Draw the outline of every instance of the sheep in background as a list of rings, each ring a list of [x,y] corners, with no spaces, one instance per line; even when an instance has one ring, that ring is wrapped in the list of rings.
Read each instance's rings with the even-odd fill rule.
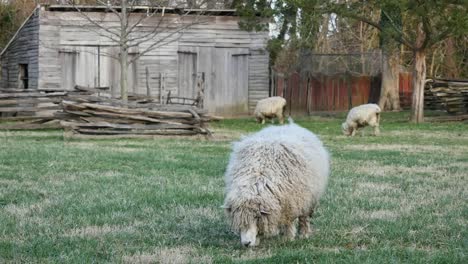
[[[276,97],[271,97],[263,99],[258,101],[255,109],[254,114],[258,123],[264,124],[266,118],[271,119],[273,124],[273,119],[274,117],[278,118],[280,124],[284,124],[284,110],[286,106],[286,100],[279,96],[274,96]]]
[[[233,231],[240,233],[242,246],[256,246],[259,242],[257,235],[271,236],[279,234],[280,230],[288,239],[294,239],[296,235],[295,219],[299,219],[299,233],[301,237],[308,237],[310,233],[310,218],[326,188],[329,172],[329,155],[319,139],[312,132],[292,123],[284,126],[270,126],[254,134],[234,143],[230,159],[225,176],[226,186],[226,194],[223,206]]]
[[[368,125],[373,127],[375,136],[379,135],[380,131],[379,130],[380,115],[381,111],[380,107],[376,104],[365,104],[352,108],[348,113],[346,121],[342,125],[342,130],[344,135],[350,136],[354,136],[357,130],[364,127]]]

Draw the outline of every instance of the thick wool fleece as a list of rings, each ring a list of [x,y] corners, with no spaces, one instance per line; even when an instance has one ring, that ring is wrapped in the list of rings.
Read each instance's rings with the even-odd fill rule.
[[[254,114],[258,122],[264,124],[266,118],[273,118],[276,117],[282,125],[284,122],[284,109],[286,105],[286,100],[279,96],[274,96],[276,97],[271,97],[263,99],[258,101],[255,109]]]
[[[374,128],[374,134],[378,136],[379,132],[380,115],[381,111],[380,107],[376,104],[365,104],[363,105],[357,106],[351,109],[348,114],[346,120],[342,125],[342,129],[344,134],[354,136],[358,129],[369,125]]]
[[[226,186],[226,194],[224,206],[233,231],[237,231],[257,220],[257,226],[259,234],[274,235],[278,233],[279,227],[290,225],[297,218],[302,216],[309,217],[318,203],[319,199],[324,192],[327,184],[329,172],[329,155],[320,140],[311,132],[295,124],[268,127],[235,143],[232,152],[225,176]]]

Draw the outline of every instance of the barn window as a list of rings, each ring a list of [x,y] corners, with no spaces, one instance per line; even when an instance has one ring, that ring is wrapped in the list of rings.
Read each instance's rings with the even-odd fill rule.
[[[20,89],[28,89],[28,82],[29,78],[28,69],[28,64],[19,64],[18,87]]]

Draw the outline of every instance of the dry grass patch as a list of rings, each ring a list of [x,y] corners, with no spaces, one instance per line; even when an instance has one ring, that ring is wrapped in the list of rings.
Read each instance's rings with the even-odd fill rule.
[[[388,210],[378,210],[376,211],[359,211],[358,210],[357,215],[359,218],[377,220],[382,220],[393,221],[397,219],[401,215],[400,212]]]
[[[420,130],[422,131],[418,131],[396,130],[392,130],[394,131],[385,132],[385,136],[408,137],[414,137],[416,134],[418,138],[423,138],[427,139],[432,138],[439,140],[442,138],[447,138],[452,139],[450,138],[456,137],[460,139],[467,139],[468,141],[468,134],[464,134],[457,132],[451,132],[443,131],[445,132],[437,131],[438,132],[431,131],[431,132]]]
[[[434,166],[414,166],[410,167],[399,165],[383,165],[376,161],[366,161],[355,167],[355,173],[361,173],[369,175],[378,176],[385,176],[399,174],[410,174],[408,175],[417,174],[424,174],[441,175],[439,176],[445,175],[448,173],[445,168],[438,166],[432,165]]]
[[[201,263],[212,263],[211,257],[207,256],[202,256],[198,255],[194,247],[188,246],[179,246],[181,247],[163,248],[157,249],[153,252],[149,253],[145,252],[138,253],[130,256],[123,256],[122,261],[125,263],[149,263],[172,264]]]
[[[230,141],[237,140],[243,136],[243,135],[247,135],[248,133],[241,131],[232,130],[226,129],[215,129],[213,132],[213,137],[210,139],[213,141]]]
[[[418,145],[396,144],[356,144],[352,145],[346,145],[342,147],[346,150],[361,151],[397,151],[411,153],[427,153],[425,152],[434,153],[445,153],[459,156],[468,154],[468,150],[467,150],[466,146],[454,146],[446,147],[448,146],[425,145]]]
[[[398,187],[396,185],[385,183],[365,182],[363,183],[359,183],[358,185],[358,189],[360,190],[374,192],[379,192],[377,193],[384,192],[395,191],[399,191]]]
[[[33,213],[36,214],[40,213],[45,209],[51,206],[55,203],[49,199],[45,199],[40,202],[27,205],[22,204],[20,205],[13,204],[9,204],[4,207],[4,211],[20,219],[29,215]]]
[[[82,237],[80,238],[89,237],[98,237],[109,234],[130,233],[136,233],[136,227],[143,225],[141,222],[135,222],[127,226],[117,225],[113,225],[93,226],[89,226],[78,228],[72,229],[68,231],[63,235],[66,237]]]
[[[262,249],[248,249],[243,252],[240,253],[242,254],[238,257],[233,259],[235,261],[247,261],[251,260],[260,259],[270,258],[274,255],[273,254],[269,248],[268,250]]]
[[[114,143],[111,145],[101,144],[94,142],[70,142],[66,144],[66,146],[84,150],[100,150],[114,152],[128,153],[132,153],[141,151],[141,149],[130,147],[126,147],[127,144],[114,144]],[[144,146],[143,144],[142,147]]]
[[[102,173],[99,173],[97,176],[104,178],[113,178],[125,176],[126,175],[121,172],[115,171],[106,171]]]
[[[190,219],[198,219],[198,221],[206,221],[207,219],[212,220],[218,220],[221,216],[221,209],[218,210],[218,207],[215,211],[213,208],[209,207],[199,207],[195,208],[183,206],[177,206],[175,209],[175,215],[179,217],[186,217]],[[190,220],[191,223],[194,220]]]

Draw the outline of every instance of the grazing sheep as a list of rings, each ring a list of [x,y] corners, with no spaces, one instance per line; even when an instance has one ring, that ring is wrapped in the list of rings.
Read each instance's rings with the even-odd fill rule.
[[[374,135],[376,136],[380,133],[379,129],[380,115],[381,111],[380,107],[376,104],[365,104],[352,108],[348,113],[346,121],[342,125],[342,130],[344,135],[350,136],[354,136],[357,130],[364,127],[368,125],[374,128]]]
[[[271,119],[272,123],[274,117],[278,118],[280,124],[284,124],[284,110],[286,106],[286,100],[279,96],[274,96],[276,97],[271,97],[263,99],[258,101],[255,109],[254,114],[258,123],[265,124],[265,119],[267,118]]]
[[[226,194],[223,207],[233,231],[240,233],[242,246],[256,246],[259,242],[257,235],[271,236],[279,234],[280,230],[288,239],[294,239],[296,234],[295,219],[299,219],[299,231],[300,237],[307,237],[310,233],[310,219],[326,187],[329,173],[329,155],[319,139],[312,132],[292,123],[284,126],[271,126],[264,129],[235,143],[232,152],[225,176],[226,186]]]

